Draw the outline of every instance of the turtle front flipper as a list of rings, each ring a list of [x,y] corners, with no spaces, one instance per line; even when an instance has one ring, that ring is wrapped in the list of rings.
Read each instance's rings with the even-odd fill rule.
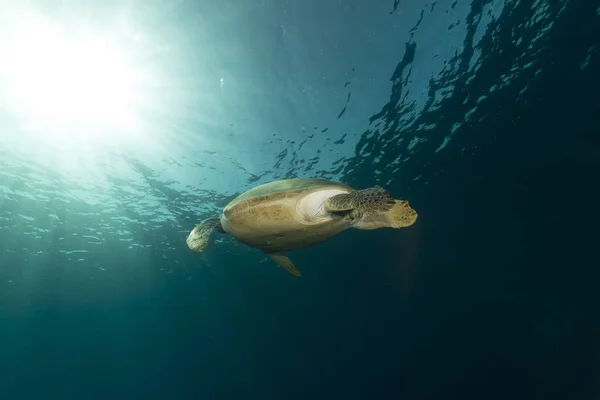
[[[220,219],[221,218],[215,217],[209,218],[197,225],[195,227],[190,233],[187,239],[186,238],[186,243],[190,249],[195,252],[201,252],[207,247],[209,239],[211,234],[216,228],[222,231]]]
[[[333,196],[325,201],[325,209],[330,212],[350,211],[358,217],[364,214],[369,214],[385,212],[390,210],[395,206],[395,201],[389,193],[383,187],[377,186],[376,187],[360,190],[354,192],[341,194]]]
[[[291,274],[300,277],[301,273],[287,256],[281,253],[264,253],[280,267],[284,269]]]

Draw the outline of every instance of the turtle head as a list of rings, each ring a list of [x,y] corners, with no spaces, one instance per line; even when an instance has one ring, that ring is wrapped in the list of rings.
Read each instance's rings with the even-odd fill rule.
[[[380,228],[398,228],[407,227],[413,225],[417,218],[417,214],[415,210],[410,207],[408,201],[402,200],[395,200],[395,204],[389,211],[370,213],[366,213],[359,216],[353,221],[352,226],[355,228],[363,230],[372,230]]]

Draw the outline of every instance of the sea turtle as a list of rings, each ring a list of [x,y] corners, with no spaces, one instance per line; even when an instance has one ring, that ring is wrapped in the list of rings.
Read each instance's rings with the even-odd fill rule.
[[[351,227],[363,230],[369,230],[386,227],[399,228],[410,226],[417,220],[417,214],[405,200],[394,200],[386,190],[378,186],[361,190],[356,190],[344,184],[323,179],[308,179],[302,178],[275,181],[258,186],[238,196],[226,206],[220,216],[209,218],[195,226],[187,238],[186,242],[191,251],[202,252],[208,244],[211,233],[216,230],[228,233],[247,245],[261,249],[272,260],[280,267],[299,277],[300,272],[283,252],[315,245]]]

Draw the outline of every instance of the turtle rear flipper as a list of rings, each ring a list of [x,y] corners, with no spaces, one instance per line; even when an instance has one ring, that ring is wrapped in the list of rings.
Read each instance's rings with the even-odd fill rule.
[[[385,212],[390,210],[395,206],[395,201],[389,193],[383,188],[377,185],[376,187],[360,190],[353,192],[336,195],[326,200],[324,205],[326,210],[330,212],[351,211],[357,216],[365,214],[369,214]]]
[[[284,269],[293,275],[297,276],[301,276],[301,272],[297,269],[291,260],[285,255],[281,253],[264,253],[280,267]]]
[[[195,252],[201,252],[207,247],[211,233],[216,229],[223,231],[222,230],[220,220],[217,216],[212,218],[209,218],[197,225],[195,227],[190,233],[187,239],[186,238],[186,243],[190,249]]]

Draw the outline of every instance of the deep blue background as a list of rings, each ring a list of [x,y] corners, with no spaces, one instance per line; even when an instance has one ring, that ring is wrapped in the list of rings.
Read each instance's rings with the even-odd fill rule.
[[[295,252],[292,259],[304,272],[302,279],[293,279],[264,261],[250,268],[242,262],[242,246],[231,241],[213,248],[204,260],[211,268],[193,269],[199,256],[181,251],[180,273],[163,274],[164,259],[152,256],[152,249],[119,255],[108,244],[100,256],[124,266],[89,280],[90,268],[65,273],[61,256],[51,257],[34,273],[38,288],[35,292],[0,285],[0,397],[4,399],[57,398],[148,399],[373,399],[380,398],[425,399],[594,399],[600,396],[600,258],[598,250],[600,147],[600,60],[597,51],[585,70],[580,63],[600,37],[599,20],[593,2],[572,0],[558,18],[536,61],[543,69],[534,79],[526,74],[515,79],[529,80],[528,90],[521,94],[519,84],[491,94],[477,112],[488,117],[461,127],[464,142],[449,142],[447,151],[427,159],[423,153],[403,165],[405,176],[429,176],[428,185],[411,180],[397,181],[387,189],[403,195],[420,212],[416,226],[401,231],[347,232],[317,247]],[[523,4],[497,21],[500,43],[483,49],[490,55],[473,81],[459,83],[461,93],[438,108],[420,119],[457,122],[463,116],[465,97],[485,87],[509,66],[518,50],[507,32],[530,16],[528,6]],[[345,182],[361,188],[373,183],[369,160],[359,157],[346,167]],[[389,105],[381,109],[388,123],[401,116],[394,106],[404,83],[391,81]],[[399,51],[399,71],[410,64],[410,43]],[[2,268],[17,276],[18,263],[6,256]],[[432,135],[444,136],[450,128],[442,123]],[[160,233],[148,231],[146,240],[160,242]],[[381,143],[365,134],[367,145],[376,149]],[[12,241],[6,234],[1,237],[4,251]]]

